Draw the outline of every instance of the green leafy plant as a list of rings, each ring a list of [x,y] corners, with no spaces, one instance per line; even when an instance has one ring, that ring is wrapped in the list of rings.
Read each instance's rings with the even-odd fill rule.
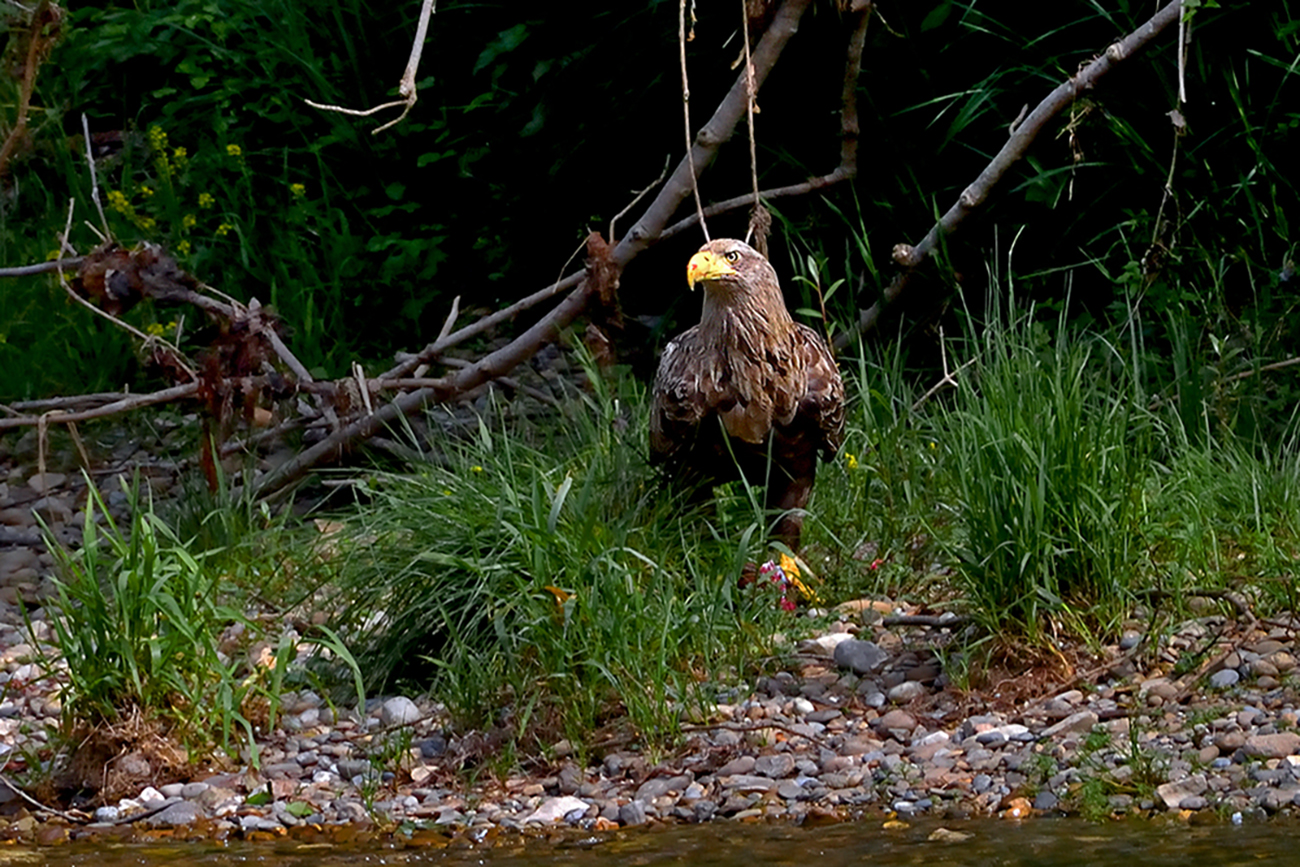
[[[206,566],[206,554],[194,554],[132,489],[127,488],[131,513],[127,530],[116,528],[98,491],[91,485],[85,514],[82,548],[74,553],[58,547],[49,536],[49,547],[56,552],[60,575],[55,581],[57,615],[51,622],[67,669],[68,685],[63,704],[64,723],[70,729],[111,725],[136,715],[161,721],[181,741],[203,746],[210,738],[229,751],[238,728],[251,736],[252,728],[242,709],[246,698],[263,688],[256,674],[244,670],[243,662],[219,651],[221,631],[235,622],[254,627],[240,612],[222,604],[220,576]]]

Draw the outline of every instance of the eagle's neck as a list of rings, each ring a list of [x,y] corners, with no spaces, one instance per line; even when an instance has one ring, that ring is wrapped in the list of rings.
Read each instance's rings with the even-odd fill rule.
[[[724,282],[706,287],[700,325],[701,331],[705,332],[719,348],[755,352],[762,358],[762,349],[788,343],[795,333],[795,324],[789,313],[779,292],[765,286],[756,292],[739,291]]]

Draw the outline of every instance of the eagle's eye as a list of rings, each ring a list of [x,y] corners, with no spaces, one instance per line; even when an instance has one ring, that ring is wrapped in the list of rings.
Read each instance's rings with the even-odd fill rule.
[[[732,250],[725,253],[725,258],[730,262],[735,262],[739,260],[740,256],[739,252],[735,250]]]

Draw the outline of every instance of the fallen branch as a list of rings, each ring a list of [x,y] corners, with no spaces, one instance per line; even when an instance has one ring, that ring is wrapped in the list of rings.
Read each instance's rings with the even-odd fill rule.
[[[0,419],[0,430],[29,426],[39,426],[43,417],[46,422],[73,423],[114,415],[148,406],[172,402],[197,395],[200,385],[196,382],[191,382],[148,394],[132,395],[96,408],[75,412],[67,412],[59,410],[50,410],[43,416],[23,416]]]
[[[855,335],[865,333],[875,326],[884,308],[896,300],[905,288],[916,268],[934,252],[942,238],[954,232],[965,219],[979,207],[1006,173],[1024,154],[1049,121],[1074,102],[1080,93],[1092,88],[1107,73],[1142,49],[1167,27],[1178,20],[1181,1],[1173,0],[1139,28],[1106,49],[1104,55],[1088,64],[1083,70],[1057,87],[1017,126],[996,156],[917,245],[897,244],[893,252],[893,260],[903,269],[883,291],[881,299],[860,313],[856,327],[835,336],[834,349],[841,351],[848,347]]]
[[[75,256],[22,266],[6,267],[0,268],[0,277],[12,277],[27,276],[79,267],[86,257],[81,256]]]
[[[581,311],[595,287],[585,280],[550,313],[513,342],[477,362],[426,387],[404,394],[381,408],[346,425],[257,480],[254,485],[255,497],[260,498],[277,493],[299,479],[322,460],[338,455],[352,442],[371,436],[399,417],[417,411],[429,400],[440,402],[504,374],[556,337]]]

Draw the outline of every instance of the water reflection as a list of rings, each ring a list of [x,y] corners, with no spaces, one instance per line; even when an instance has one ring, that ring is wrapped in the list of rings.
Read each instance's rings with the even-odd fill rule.
[[[554,842],[532,839],[481,849],[403,849],[395,847],[348,848],[314,843],[282,842],[218,846],[198,844],[73,845],[50,849],[0,848],[0,864],[83,865],[90,867],[157,867],[174,864],[209,865],[245,864],[284,867],[340,867],[358,865],[439,865],[443,867],[571,867],[668,867],[754,867],[759,864],[780,867],[890,867],[980,865],[1015,867],[1132,867],[1167,867],[1296,864],[1300,859],[1300,825],[1293,823],[1199,826],[1140,822],[1094,825],[1075,820],[1039,820],[1017,824],[989,820],[965,823],[915,823],[904,829],[888,830],[878,821],[809,828],[725,824],[597,835]],[[959,840],[930,839],[940,826],[970,836]]]

